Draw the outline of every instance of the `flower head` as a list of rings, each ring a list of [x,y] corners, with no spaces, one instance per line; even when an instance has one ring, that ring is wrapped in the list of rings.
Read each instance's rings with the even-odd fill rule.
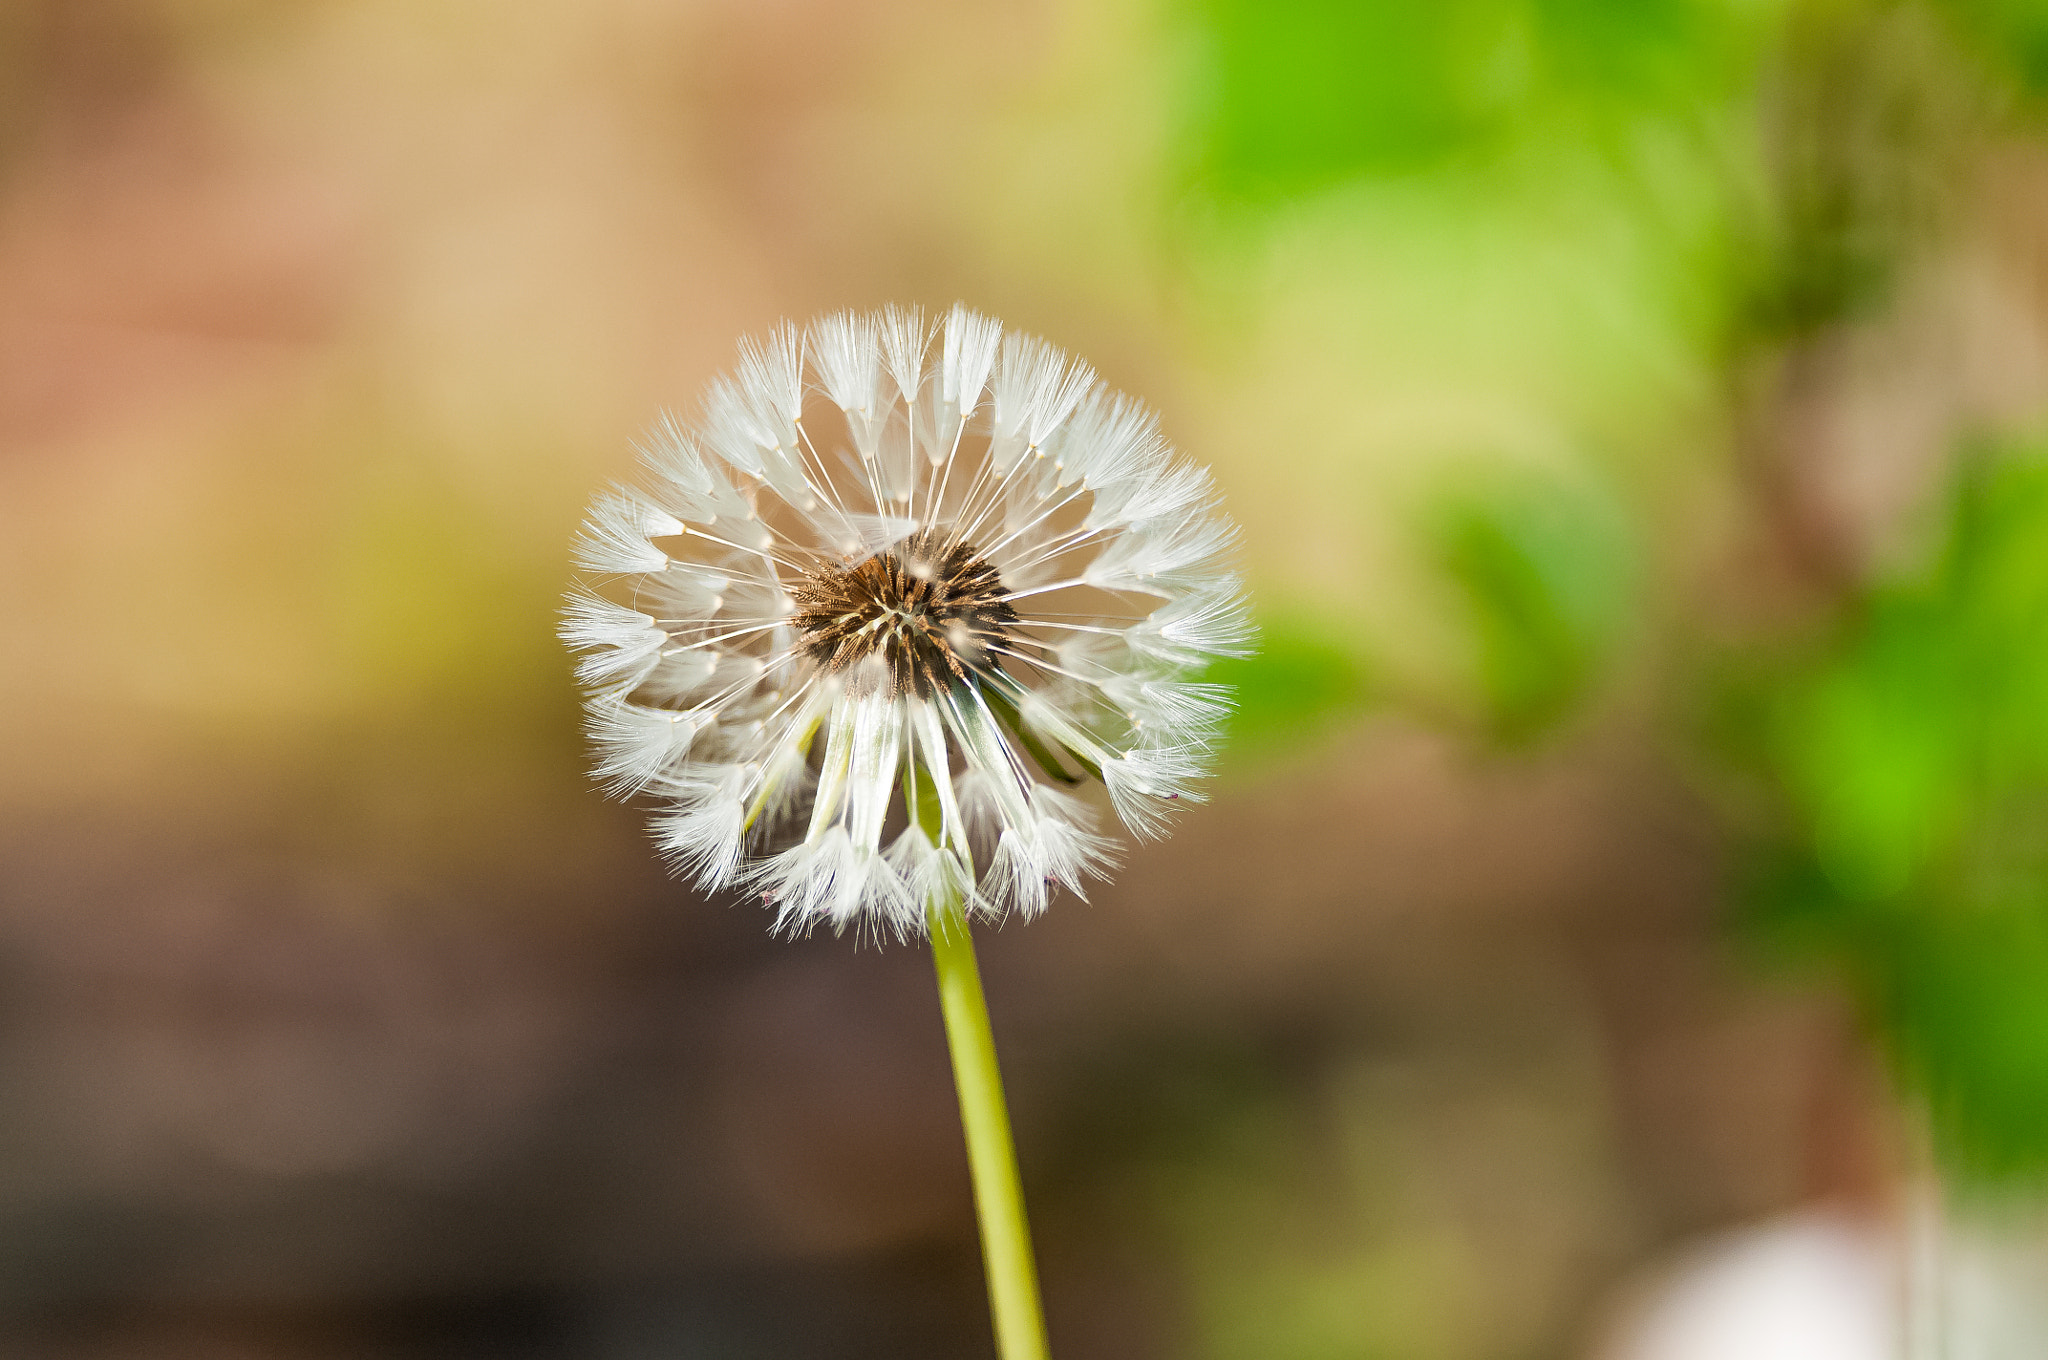
[[[1055,884],[1077,893],[1110,864],[1110,846],[1074,786],[1099,780],[1119,817],[1140,835],[1157,835],[1206,768],[1227,692],[1188,677],[1213,656],[1243,654],[1251,636],[1240,583],[1226,562],[1236,539],[1207,474],[1170,450],[1150,414],[1054,347],[957,306],[936,328],[914,311],[837,315],[742,346],[737,374],[713,382],[695,428],[664,421],[646,452],[652,484],[600,496],[578,541],[578,565],[611,584],[571,595],[561,633],[578,650],[598,773],[614,793],[648,792],[662,803],[655,830],[665,853],[706,888],[744,884],[777,909],[780,928],[855,924],[905,934],[925,930],[926,904],[945,894],[974,914],[1038,913]]]

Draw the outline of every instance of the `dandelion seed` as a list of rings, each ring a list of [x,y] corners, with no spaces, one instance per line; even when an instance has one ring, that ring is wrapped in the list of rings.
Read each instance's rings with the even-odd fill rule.
[[[579,542],[578,562],[614,586],[573,596],[561,631],[579,651],[599,772],[613,790],[658,798],[657,840],[705,888],[743,885],[776,911],[778,928],[846,927],[922,935],[934,893],[951,892],[970,916],[1035,915],[1059,888],[1077,894],[1113,862],[1093,809],[1066,791],[1087,779],[1105,783],[1116,815],[1137,835],[1160,835],[1173,808],[1194,800],[1228,696],[1191,676],[1212,657],[1243,654],[1251,636],[1241,586],[1228,561],[1236,540],[1206,473],[1172,452],[1149,414],[1057,349],[958,307],[934,327],[914,310],[839,315],[744,346],[736,375],[714,382],[695,430],[665,420],[647,452],[652,484],[601,495]]]

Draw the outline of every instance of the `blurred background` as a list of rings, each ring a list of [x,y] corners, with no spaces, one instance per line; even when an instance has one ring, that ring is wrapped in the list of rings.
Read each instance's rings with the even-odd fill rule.
[[[1845,1360],[2048,1355],[2048,717],[2048,8],[2037,0],[1047,0],[1043,3],[582,0],[12,0],[0,34],[0,1354],[45,1357],[972,1357],[992,1354],[956,1113],[925,953],[769,937],[764,913],[667,880],[632,808],[605,802],[586,779],[568,662],[551,632],[581,509],[664,407],[686,413],[742,335],[834,308],[964,301],[1085,355],[1215,471],[1242,526],[1265,650],[1216,670],[1243,698],[1216,795],[1094,897],[982,941],[1058,1354],[1068,1360]]]

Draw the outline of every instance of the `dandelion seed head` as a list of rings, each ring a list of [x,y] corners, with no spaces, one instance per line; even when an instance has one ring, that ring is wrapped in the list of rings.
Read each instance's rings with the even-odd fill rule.
[[[944,895],[978,916],[1035,915],[1057,891],[1077,893],[1114,863],[1095,804],[1068,790],[1100,780],[1115,817],[1140,836],[1162,834],[1175,808],[1195,800],[1229,696],[1193,677],[1214,656],[1243,654],[1252,638],[1242,590],[1228,562],[1236,542],[1207,473],[1173,453],[1151,414],[1056,348],[959,307],[935,324],[913,309],[838,315],[742,344],[736,372],[713,382],[694,424],[664,417],[646,443],[652,485],[600,495],[578,540],[577,564],[594,579],[571,596],[561,633],[581,656],[597,775],[610,792],[655,800],[657,843],[703,887],[743,886],[774,910],[777,928],[922,934],[927,902]]]

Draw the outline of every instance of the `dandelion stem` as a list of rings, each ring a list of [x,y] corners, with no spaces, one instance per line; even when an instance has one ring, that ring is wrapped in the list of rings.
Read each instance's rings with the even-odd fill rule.
[[[973,944],[957,896],[947,893],[936,896],[927,909],[941,1004],[960,1103],[998,1351],[1001,1360],[1045,1360],[1048,1354],[1034,1263],[1009,1120]]]

